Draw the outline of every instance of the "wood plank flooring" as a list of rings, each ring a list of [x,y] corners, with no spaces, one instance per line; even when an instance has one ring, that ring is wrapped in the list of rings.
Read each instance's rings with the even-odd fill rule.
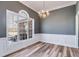
[[[47,43],[41,42],[37,42],[39,43],[36,43],[32,45],[22,49],[14,53],[8,55],[5,57],[79,57],[79,48],[71,48],[57,45]]]

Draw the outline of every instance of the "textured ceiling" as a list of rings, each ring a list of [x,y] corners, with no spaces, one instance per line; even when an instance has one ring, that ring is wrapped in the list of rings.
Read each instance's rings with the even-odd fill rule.
[[[76,1],[20,1],[21,3],[27,6],[37,12],[41,11],[42,9],[45,10],[49,11],[61,8],[72,5],[75,5],[76,3]],[[45,7],[43,7],[43,2],[45,5]]]

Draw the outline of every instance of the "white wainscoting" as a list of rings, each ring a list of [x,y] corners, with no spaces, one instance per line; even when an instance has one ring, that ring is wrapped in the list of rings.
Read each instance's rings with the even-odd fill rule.
[[[28,39],[30,40],[25,40],[15,43],[16,42],[12,43],[10,43],[12,44],[8,46],[8,49],[6,55],[16,51],[26,47],[35,43],[39,41],[40,40],[34,39]]]
[[[5,38],[0,38],[0,56],[4,56],[5,53],[7,49],[7,42]]]
[[[5,56],[6,55],[14,52],[21,49],[33,44],[40,41],[39,40],[38,37],[39,39],[39,35],[35,34],[34,38],[25,40],[23,40],[16,42],[11,42],[9,41],[5,38],[0,38],[0,56]]]
[[[70,47],[78,48],[78,40],[77,40],[75,35],[62,35],[58,34],[60,35],[56,34],[36,34],[35,33],[34,38],[30,39],[17,42],[14,42],[10,44],[6,39],[7,38],[0,38],[0,56],[4,56],[11,53],[23,48],[33,44],[40,41],[43,42],[54,44],[59,45]]]
[[[53,44],[65,46],[70,47],[78,48],[78,40],[76,39],[76,35],[68,35],[56,34],[41,34],[37,35],[40,36],[40,41]]]

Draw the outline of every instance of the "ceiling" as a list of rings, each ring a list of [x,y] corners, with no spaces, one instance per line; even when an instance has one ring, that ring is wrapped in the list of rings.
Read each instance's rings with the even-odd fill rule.
[[[45,10],[50,11],[54,10],[68,6],[73,5],[77,4],[76,3],[76,1],[21,1],[19,2],[30,8],[37,12],[42,11],[40,10]],[[43,5],[44,2],[45,8]]]

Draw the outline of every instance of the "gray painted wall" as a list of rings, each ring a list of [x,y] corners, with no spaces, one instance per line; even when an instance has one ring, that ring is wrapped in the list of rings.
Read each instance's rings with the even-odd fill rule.
[[[6,9],[8,9],[12,11],[17,12],[22,9],[26,10],[29,14],[30,16],[31,17],[35,19],[35,33],[39,33],[40,32],[39,27],[40,29],[39,23],[40,25],[39,21],[40,23],[39,19],[38,14],[29,8],[22,4],[16,1],[17,2],[13,1],[12,2],[10,1],[0,1],[0,37],[5,37],[6,35]]]
[[[13,1],[15,2],[9,2],[11,1],[7,2],[9,1],[5,2],[7,1],[2,2],[4,1],[0,1],[0,37],[5,37],[6,35],[6,9],[7,9],[17,12],[22,9],[26,10],[29,14],[30,16],[31,17],[35,19],[35,33],[41,33],[56,34],[60,34],[71,35],[75,35],[75,19],[76,7],[75,6],[71,6],[63,8],[53,11],[51,11],[49,16],[48,17],[44,19],[40,19],[37,13],[32,10],[29,8],[18,2]]]
[[[43,19],[41,19],[41,33],[55,34],[60,34],[71,35],[75,35],[75,16],[76,12],[76,8],[73,4],[73,6],[70,6],[63,8],[53,11],[51,11],[49,16],[47,18]]]
[[[76,6],[76,14],[79,10],[79,1],[77,1]]]

